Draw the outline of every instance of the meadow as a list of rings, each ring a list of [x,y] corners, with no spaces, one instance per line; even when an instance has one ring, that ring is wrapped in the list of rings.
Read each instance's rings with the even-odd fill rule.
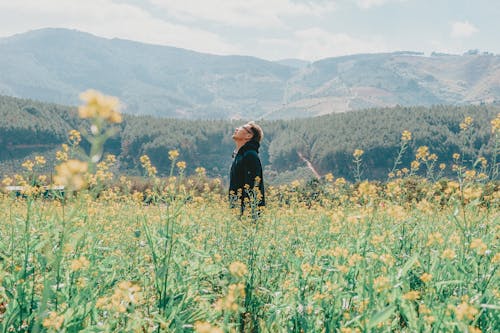
[[[352,184],[329,173],[320,179],[268,187],[266,194],[267,205],[258,218],[229,209],[225,189],[219,180],[207,178],[202,167],[192,176],[183,175],[186,165],[181,159],[183,152],[169,152],[172,167],[169,176],[160,178],[147,156],[140,157],[145,172],[141,188],[135,180],[113,174],[114,157],[101,151],[103,144],[114,132],[112,124],[120,121],[114,99],[92,92],[82,97],[86,103],[80,110],[80,116],[91,120],[90,131],[71,131],[68,143],[59,150],[54,182],[66,186],[64,195],[54,190],[47,199],[41,184],[47,183],[47,177],[36,172],[45,162],[43,156],[24,163],[19,174],[3,178],[3,185],[24,185],[22,193],[2,193],[0,200],[0,332],[424,332],[496,332],[500,326],[499,281],[500,196],[496,155],[489,161],[479,158],[469,165],[458,152],[453,166],[436,165],[437,158],[425,147],[420,148],[412,166],[404,168],[396,162],[385,183],[362,180],[362,151],[356,150],[352,157],[357,181]],[[497,144],[500,134],[500,116],[492,121],[492,132]],[[411,140],[411,133],[403,131],[400,156]],[[444,179],[439,173],[450,167],[456,174],[455,179]],[[83,136],[92,144],[88,153],[78,148]],[[473,119],[465,119],[461,126],[465,132]]]

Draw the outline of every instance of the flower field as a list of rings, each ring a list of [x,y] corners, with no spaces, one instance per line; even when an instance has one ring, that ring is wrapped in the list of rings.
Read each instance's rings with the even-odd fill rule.
[[[80,132],[70,132],[70,141],[58,154],[56,183],[65,185],[66,193],[41,193],[43,187],[30,185],[33,179],[41,180],[35,169],[46,161],[41,157],[23,164],[27,174],[4,178],[3,185],[14,183],[24,185],[21,193],[0,193],[0,332],[386,332],[496,332],[500,326],[500,276],[499,272],[500,204],[499,185],[481,159],[472,169],[460,163],[460,156],[456,156],[456,180],[439,178],[439,168],[433,169],[434,157],[423,147],[410,169],[400,169],[397,162],[386,183],[361,180],[362,150],[354,153],[358,182],[350,183],[329,173],[319,180],[267,188],[266,196],[267,206],[259,217],[239,216],[239,211],[229,209],[225,190],[220,181],[208,179],[200,167],[191,178],[184,175],[185,163],[177,160],[183,154],[172,150],[168,156],[172,162],[170,177],[159,178],[147,156],[141,157],[147,186],[139,191],[133,180],[123,177],[113,180],[114,157],[103,155],[102,144],[112,133],[111,123],[121,120],[113,111],[114,101],[87,92],[87,104],[80,116],[93,119],[91,132],[83,134],[92,145],[88,159],[77,157]],[[412,134],[405,132],[402,139],[401,155]],[[419,166],[427,169],[426,177],[415,175]]]

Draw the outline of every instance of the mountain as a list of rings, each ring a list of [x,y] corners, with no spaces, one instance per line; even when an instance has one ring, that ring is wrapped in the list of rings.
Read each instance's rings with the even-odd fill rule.
[[[306,117],[366,108],[400,105],[417,105],[487,103],[500,99],[500,55],[470,53],[463,55],[435,55],[428,58],[412,51],[381,54],[365,54],[325,59],[309,64],[293,59],[273,62],[246,56],[217,56],[172,47],[146,44],[118,39],[107,39],[73,30],[51,28],[32,31],[0,39],[0,94],[34,99],[54,103],[78,105],[78,94],[90,87],[120,98],[125,105],[125,112],[138,115],[145,114],[165,117],[218,119],[261,118],[265,119]]]

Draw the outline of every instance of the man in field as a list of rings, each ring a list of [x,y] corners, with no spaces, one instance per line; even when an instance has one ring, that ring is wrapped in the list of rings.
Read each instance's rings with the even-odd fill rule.
[[[253,219],[258,217],[259,207],[265,206],[265,202],[263,178],[262,167],[258,153],[261,141],[263,137],[263,132],[260,126],[253,122],[250,122],[246,124],[236,128],[232,137],[235,143],[236,147],[233,153],[233,161],[230,173],[229,200],[232,208],[240,207],[242,215],[246,207],[250,207]]]

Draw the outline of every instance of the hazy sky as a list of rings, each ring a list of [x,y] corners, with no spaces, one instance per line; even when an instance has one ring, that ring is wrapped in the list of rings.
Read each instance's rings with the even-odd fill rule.
[[[249,55],[271,60],[294,58],[309,60],[359,53],[372,53],[404,50],[419,51],[428,54],[434,51],[459,54],[472,49],[500,54],[500,0],[0,0],[0,38],[44,27],[60,27],[76,29],[109,38],[116,37],[150,43],[167,45],[216,54],[232,54]]]

